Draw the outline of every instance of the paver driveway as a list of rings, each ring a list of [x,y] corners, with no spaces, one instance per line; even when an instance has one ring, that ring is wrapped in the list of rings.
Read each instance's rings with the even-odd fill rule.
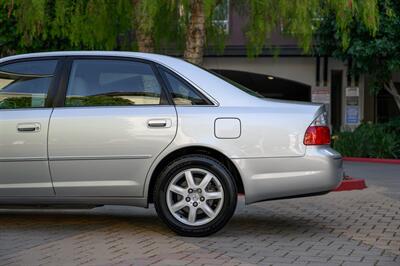
[[[177,236],[170,232],[157,217],[153,208],[145,209],[126,207],[103,207],[92,210],[58,210],[52,211],[0,210],[0,265],[145,265],[149,264],[166,265],[253,265],[317,264],[322,265],[400,265],[400,201],[395,198],[387,196],[387,188],[374,185],[364,191],[338,192],[318,197],[267,202],[260,203],[244,207],[242,199],[231,222],[220,232],[208,238],[187,238]]]

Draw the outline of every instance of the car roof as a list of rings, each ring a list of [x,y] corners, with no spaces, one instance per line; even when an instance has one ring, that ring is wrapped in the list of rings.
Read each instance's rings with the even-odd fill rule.
[[[59,51],[55,52],[47,52],[29,53],[11,56],[5,57],[0,59],[0,63],[7,61],[21,59],[35,58],[42,57],[52,57],[73,56],[94,56],[127,57],[138,58],[158,61],[159,60],[165,60],[165,58],[171,58],[173,57],[157,54],[143,53],[139,52],[117,51]]]
[[[61,51],[57,52],[49,52],[31,53],[5,57],[0,60],[0,64],[9,61],[24,59],[51,57],[86,56],[117,57],[122,57],[148,60],[160,64],[178,74],[202,92],[207,95],[209,99],[213,101],[217,105],[232,105],[237,106],[248,105],[250,101],[253,105],[260,102],[260,100],[240,90],[236,87],[216,76],[211,74],[205,70],[187,62],[179,58],[164,55],[149,53],[132,52],[110,51]]]

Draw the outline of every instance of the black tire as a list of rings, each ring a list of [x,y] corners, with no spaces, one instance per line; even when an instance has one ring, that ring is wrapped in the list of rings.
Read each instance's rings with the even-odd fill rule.
[[[159,176],[154,189],[154,202],[156,211],[159,216],[167,225],[171,229],[178,234],[184,236],[198,237],[207,236],[216,232],[225,226],[235,212],[237,201],[237,191],[235,182],[233,177],[227,168],[217,160],[209,156],[196,154],[192,155],[183,156],[175,160],[166,166]],[[166,197],[168,185],[177,174],[189,168],[199,168],[210,172],[218,179],[223,189],[224,200],[223,201],[221,210],[215,218],[209,222],[203,225],[198,225],[194,226],[183,223],[173,216],[169,210]]]

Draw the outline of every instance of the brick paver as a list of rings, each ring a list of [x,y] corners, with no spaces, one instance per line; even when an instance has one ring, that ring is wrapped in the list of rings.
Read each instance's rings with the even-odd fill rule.
[[[381,187],[371,187],[362,191],[338,192],[318,197],[267,202],[259,203],[244,207],[243,199],[239,201],[239,206],[232,220],[221,232],[207,238],[186,238],[175,235],[158,219],[153,208],[145,209],[126,207],[104,207],[91,210],[32,210],[0,210],[0,265],[193,265],[366,265],[400,265],[400,202],[385,195],[385,189]]]

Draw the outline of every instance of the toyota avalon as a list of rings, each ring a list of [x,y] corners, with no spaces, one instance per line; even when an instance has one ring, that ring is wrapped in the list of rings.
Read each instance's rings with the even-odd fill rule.
[[[318,104],[291,102],[267,99],[250,90],[180,59],[161,55],[129,52],[52,52],[12,56],[0,59],[0,204],[5,208],[23,205],[30,207],[41,206],[80,206],[125,205],[146,207],[153,202],[159,216],[173,231],[185,236],[204,236],[216,232],[226,224],[235,211],[238,193],[244,194],[246,204],[267,200],[318,195],[329,192],[340,183],[342,175],[341,156],[330,147],[330,132],[324,107]]]

